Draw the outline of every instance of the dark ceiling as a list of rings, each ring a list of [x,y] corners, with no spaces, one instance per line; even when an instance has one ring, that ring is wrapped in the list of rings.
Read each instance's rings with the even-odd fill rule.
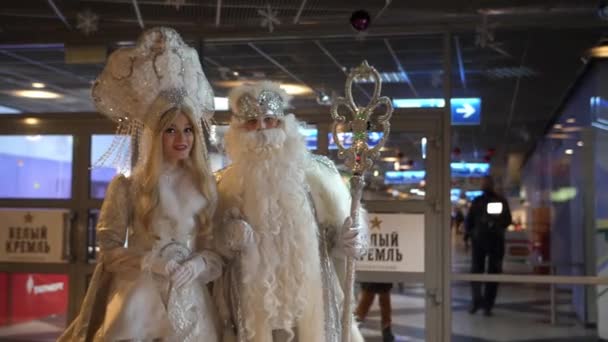
[[[400,1],[396,0],[342,1],[301,0],[289,1],[182,0],[170,1],[118,0],[23,0],[3,2],[0,12],[0,104],[27,112],[83,112],[94,111],[89,99],[89,85],[101,70],[107,53],[136,39],[142,29],[162,25],[176,28],[190,44],[198,48],[207,75],[219,96],[225,94],[232,81],[267,79],[307,86],[318,92],[343,94],[345,71],[366,59],[381,72],[405,72],[410,80],[383,84],[383,94],[395,98],[442,97],[444,32],[451,32],[452,92],[455,97],[482,97],[482,125],[452,128],[452,145],[462,150],[461,158],[481,161],[489,148],[496,148],[495,162],[501,166],[511,153],[526,153],[543,133],[561,99],[583,66],[582,57],[600,39],[607,24],[598,14],[598,1]],[[31,82],[44,82],[47,87],[65,95],[61,100],[28,100],[10,95],[14,90],[31,88]],[[350,15],[357,9],[366,9],[372,18],[371,27],[364,33],[356,33],[349,24]],[[98,27],[86,35],[78,18],[87,11],[98,16]],[[294,104],[298,108],[318,106],[316,93],[298,97]],[[268,26],[262,26],[263,17],[260,11],[268,11],[269,6],[279,22],[270,33]],[[362,98],[372,90],[368,85],[360,85],[356,92]]]

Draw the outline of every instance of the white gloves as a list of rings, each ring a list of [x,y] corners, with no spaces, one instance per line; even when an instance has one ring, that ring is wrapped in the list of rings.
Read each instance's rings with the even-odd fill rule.
[[[354,258],[359,258],[364,254],[367,248],[367,243],[365,229],[359,224],[353,225],[351,217],[347,217],[344,222],[342,227],[338,234],[332,253],[335,256],[341,258],[347,257]]]
[[[167,278],[171,276],[180,266],[178,262],[174,260],[164,260],[160,258],[156,257],[149,257],[144,259],[142,269],[149,269],[153,273]]]
[[[206,268],[206,262],[200,254],[194,254],[191,258],[187,260],[183,263],[170,275],[170,279],[172,283],[174,288],[178,289],[185,285],[189,284],[191,282],[204,272]]]
[[[242,250],[249,245],[253,244],[255,242],[254,233],[252,227],[244,219],[238,208],[231,208],[226,214],[224,221],[224,237],[226,245],[230,251],[237,252]]]
[[[169,279],[174,288],[178,289],[190,283],[199,277],[204,284],[214,280],[221,275],[222,265],[221,258],[213,252],[209,251],[204,251],[201,253],[194,253],[185,261],[181,264],[172,259],[167,261],[155,257],[144,263],[143,269],[149,268],[150,271],[156,274]]]

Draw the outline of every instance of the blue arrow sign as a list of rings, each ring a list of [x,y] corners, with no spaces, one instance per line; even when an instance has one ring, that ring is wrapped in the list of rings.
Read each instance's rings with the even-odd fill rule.
[[[481,98],[451,98],[451,121],[452,125],[479,125],[481,118]],[[399,108],[443,108],[445,105],[445,100],[440,98],[422,98],[420,99],[394,99],[393,101],[394,107]]]
[[[452,125],[479,125],[481,118],[481,98],[453,98],[451,101],[451,121]]]

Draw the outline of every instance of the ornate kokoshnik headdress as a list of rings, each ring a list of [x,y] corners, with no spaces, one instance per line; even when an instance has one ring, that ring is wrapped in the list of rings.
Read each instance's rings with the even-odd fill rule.
[[[182,105],[188,105],[193,111],[197,127],[202,135],[202,124],[208,127],[214,111],[214,98],[213,91],[202,70],[198,55],[195,49],[185,44],[178,33],[170,28],[161,27],[147,30],[141,35],[135,47],[121,48],[111,54],[104,69],[95,82],[92,88],[92,97],[98,111],[118,123],[117,135],[129,138],[137,138],[140,145],[144,128],[151,128],[155,126],[162,115],[170,109]],[[113,155],[113,164],[126,168],[132,150],[125,138],[114,140],[111,146],[94,165],[102,165]]]
[[[278,84],[268,81],[265,81],[254,84],[244,84],[233,89],[229,95],[229,100],[230,108],[234,117],[242,121],[261,118],[269,116],[280,118],[285,115],[285,109],[289,107],[289,103],[292,98]]]

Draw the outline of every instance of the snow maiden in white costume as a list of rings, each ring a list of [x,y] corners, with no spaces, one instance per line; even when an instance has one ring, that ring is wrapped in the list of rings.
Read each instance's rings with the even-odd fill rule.
[[[209,169],[201,122],[210,118],[213,111],[213,93],[203,73],[196,51],[183,43],[181,38],[173,29],[157,28],[145,31],[135,47],[120,49],[113,53],[93,88],[95,104],[101,113],[121,123],[122,131],[139,139],[139,159],[131,177],[117,176],[110,183],[99,217],[97,235],[100,251],[97,265],[79,315],[58,341],[136,341],[219,342],[216,310],[205,285],[221,275],[221,258],[205,247],[211,242],[211,222],[217,200],[215,181]]]
[[[224,325],[225,337],[231,336],[232,340],[251,342],[340,342],[340,322],[343,291],[341,285],[345,256],[360,256],[366,245],[367,227],[359,224],[352,225],[349,218],[350,195],[334,165],[329,159],[309,153],[298,130],[299,124],[293,115],[284,113],[290,98],[277,84],[263,82],[256,85],[246,85],[233,90],[230,95],[230,104],[233,116],[225,141],[227,153],[233,164],[217,174],[219,200],[217,213],[216,240],[228,261],[225,273],[214,285],[214,293]],[[357,328],[353,325],[352,341],[362,341]],[[351,225],[355,232],[345,232]]]

